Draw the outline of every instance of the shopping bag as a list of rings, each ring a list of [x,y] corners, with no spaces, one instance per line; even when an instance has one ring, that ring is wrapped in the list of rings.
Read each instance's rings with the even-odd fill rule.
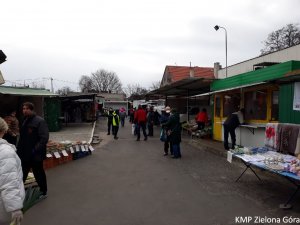
[[[136,134],[135,133],[135,124],[132,124],[132,135]]]
[[[160,134],[160,141],[165,142],[167,138],[166,134],[164,129],[161,129]]]

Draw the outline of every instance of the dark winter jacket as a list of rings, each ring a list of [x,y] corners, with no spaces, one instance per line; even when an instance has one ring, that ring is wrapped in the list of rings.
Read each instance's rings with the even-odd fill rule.
[[[46,157],[46,145],[48,141],[49,137],[49,134],[48,127],[44,119],[38,116],[34,115],[33,116],[27,117],[23,123],[23,124],[20,131],[20,137],[17,148],[17,152],[19,156],[22,161],[28,161],[32,160],[37,161],[41,161],[45,159]]]
[[[167,122],[170,116],[170,114],[168,113],[162,113],[161,117],[160,118],[160,123],[162,124]]]
[[[112,112],[111,110],[107,112],[106,116],[108,119],[108,123],[112,123],[113,117],[113,110]]]
[[[162,124],[163,128],[165,128],[170,134],[170,142],[173,144],[179,144],[181,141],[181,125],[179,115],[178,113],[175,113],[170,116],[168,121],[166,123]]]
[[[233,114],[230,114],[227,118],[224,123],[224,126],[226,126],[230,129],[236,129],[240,124],[237,114],[231,113]]]
[[[147,122],[153,124],[154,124],[154,112],[153,111],[149,111],[147,114]]]

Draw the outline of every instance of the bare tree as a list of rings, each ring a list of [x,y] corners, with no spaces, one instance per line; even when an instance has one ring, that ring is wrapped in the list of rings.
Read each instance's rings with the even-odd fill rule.
[[[62,88],[57,90],[56,93],[60,95],[66,95],[71,92],[72,92],[71,88],[67,86],[66,86],[62,87]]]
[[[125,93],[127,97],[130,97],[133,93],[137,92],[137,89],[141,87],[140,86],[139,84],[127,84],[127,85],[124,89],[123,87],[123,92]]]
[[[90,75],[92,76],[82,76],[79,82],[79,85],[82,91],[86,90],[89,92],[106,92],[121,93],[122,91],[122,85],[116,73],[115,72],[107,71],[103,69],[100,69]]]
[[[91,92],[93,87],[92,83],[93,83],[91,78],[88,76],[84,75],[80,78],[79,82],[79,86],[82,92],[89,91]]]
[[[152,84],[150,88],[150,90],[155,90],[160,88],[160,86],[161,82],[159,81],[155,81],[157,82],[152,82]]]
[[[278,30],[271,32],[268,36],[267,40],[263,41],[265,47],[261,50],[261,55],[267,54],[276,51],[299,44],[300,44],[300,29],[296,26],[299,24],[287,24],[286,26]]]
[[[147,89],[142,87],[138,84],[128,84],[124,90],[125,93],[128,98],[128,99],[133,100],[143,99],[145,94],[149,92],[148,91]]]

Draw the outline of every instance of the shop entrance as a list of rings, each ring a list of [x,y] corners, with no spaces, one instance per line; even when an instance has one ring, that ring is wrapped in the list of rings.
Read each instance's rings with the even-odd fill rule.
[[[222,106],[222,104],[223,100],[221,95],[215,95],[214,98],[214,117],[213,132],[213,137],[215,140],[222,141],[222,114],[223,116],[222,110],[223,110],[221,106]]]

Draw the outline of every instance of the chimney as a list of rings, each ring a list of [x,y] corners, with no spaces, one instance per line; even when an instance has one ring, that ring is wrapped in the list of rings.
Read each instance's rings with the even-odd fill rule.
[[[190,77],[194,77],[194,69],[191,65],[191,61],[190,63],[190,67],[189,74]]]
[[[214,75],[215,79],[218,79],[219,75],[218,77],[218,73],[219,71],[222,67],[219,62],[215,62],[214,65]]]

